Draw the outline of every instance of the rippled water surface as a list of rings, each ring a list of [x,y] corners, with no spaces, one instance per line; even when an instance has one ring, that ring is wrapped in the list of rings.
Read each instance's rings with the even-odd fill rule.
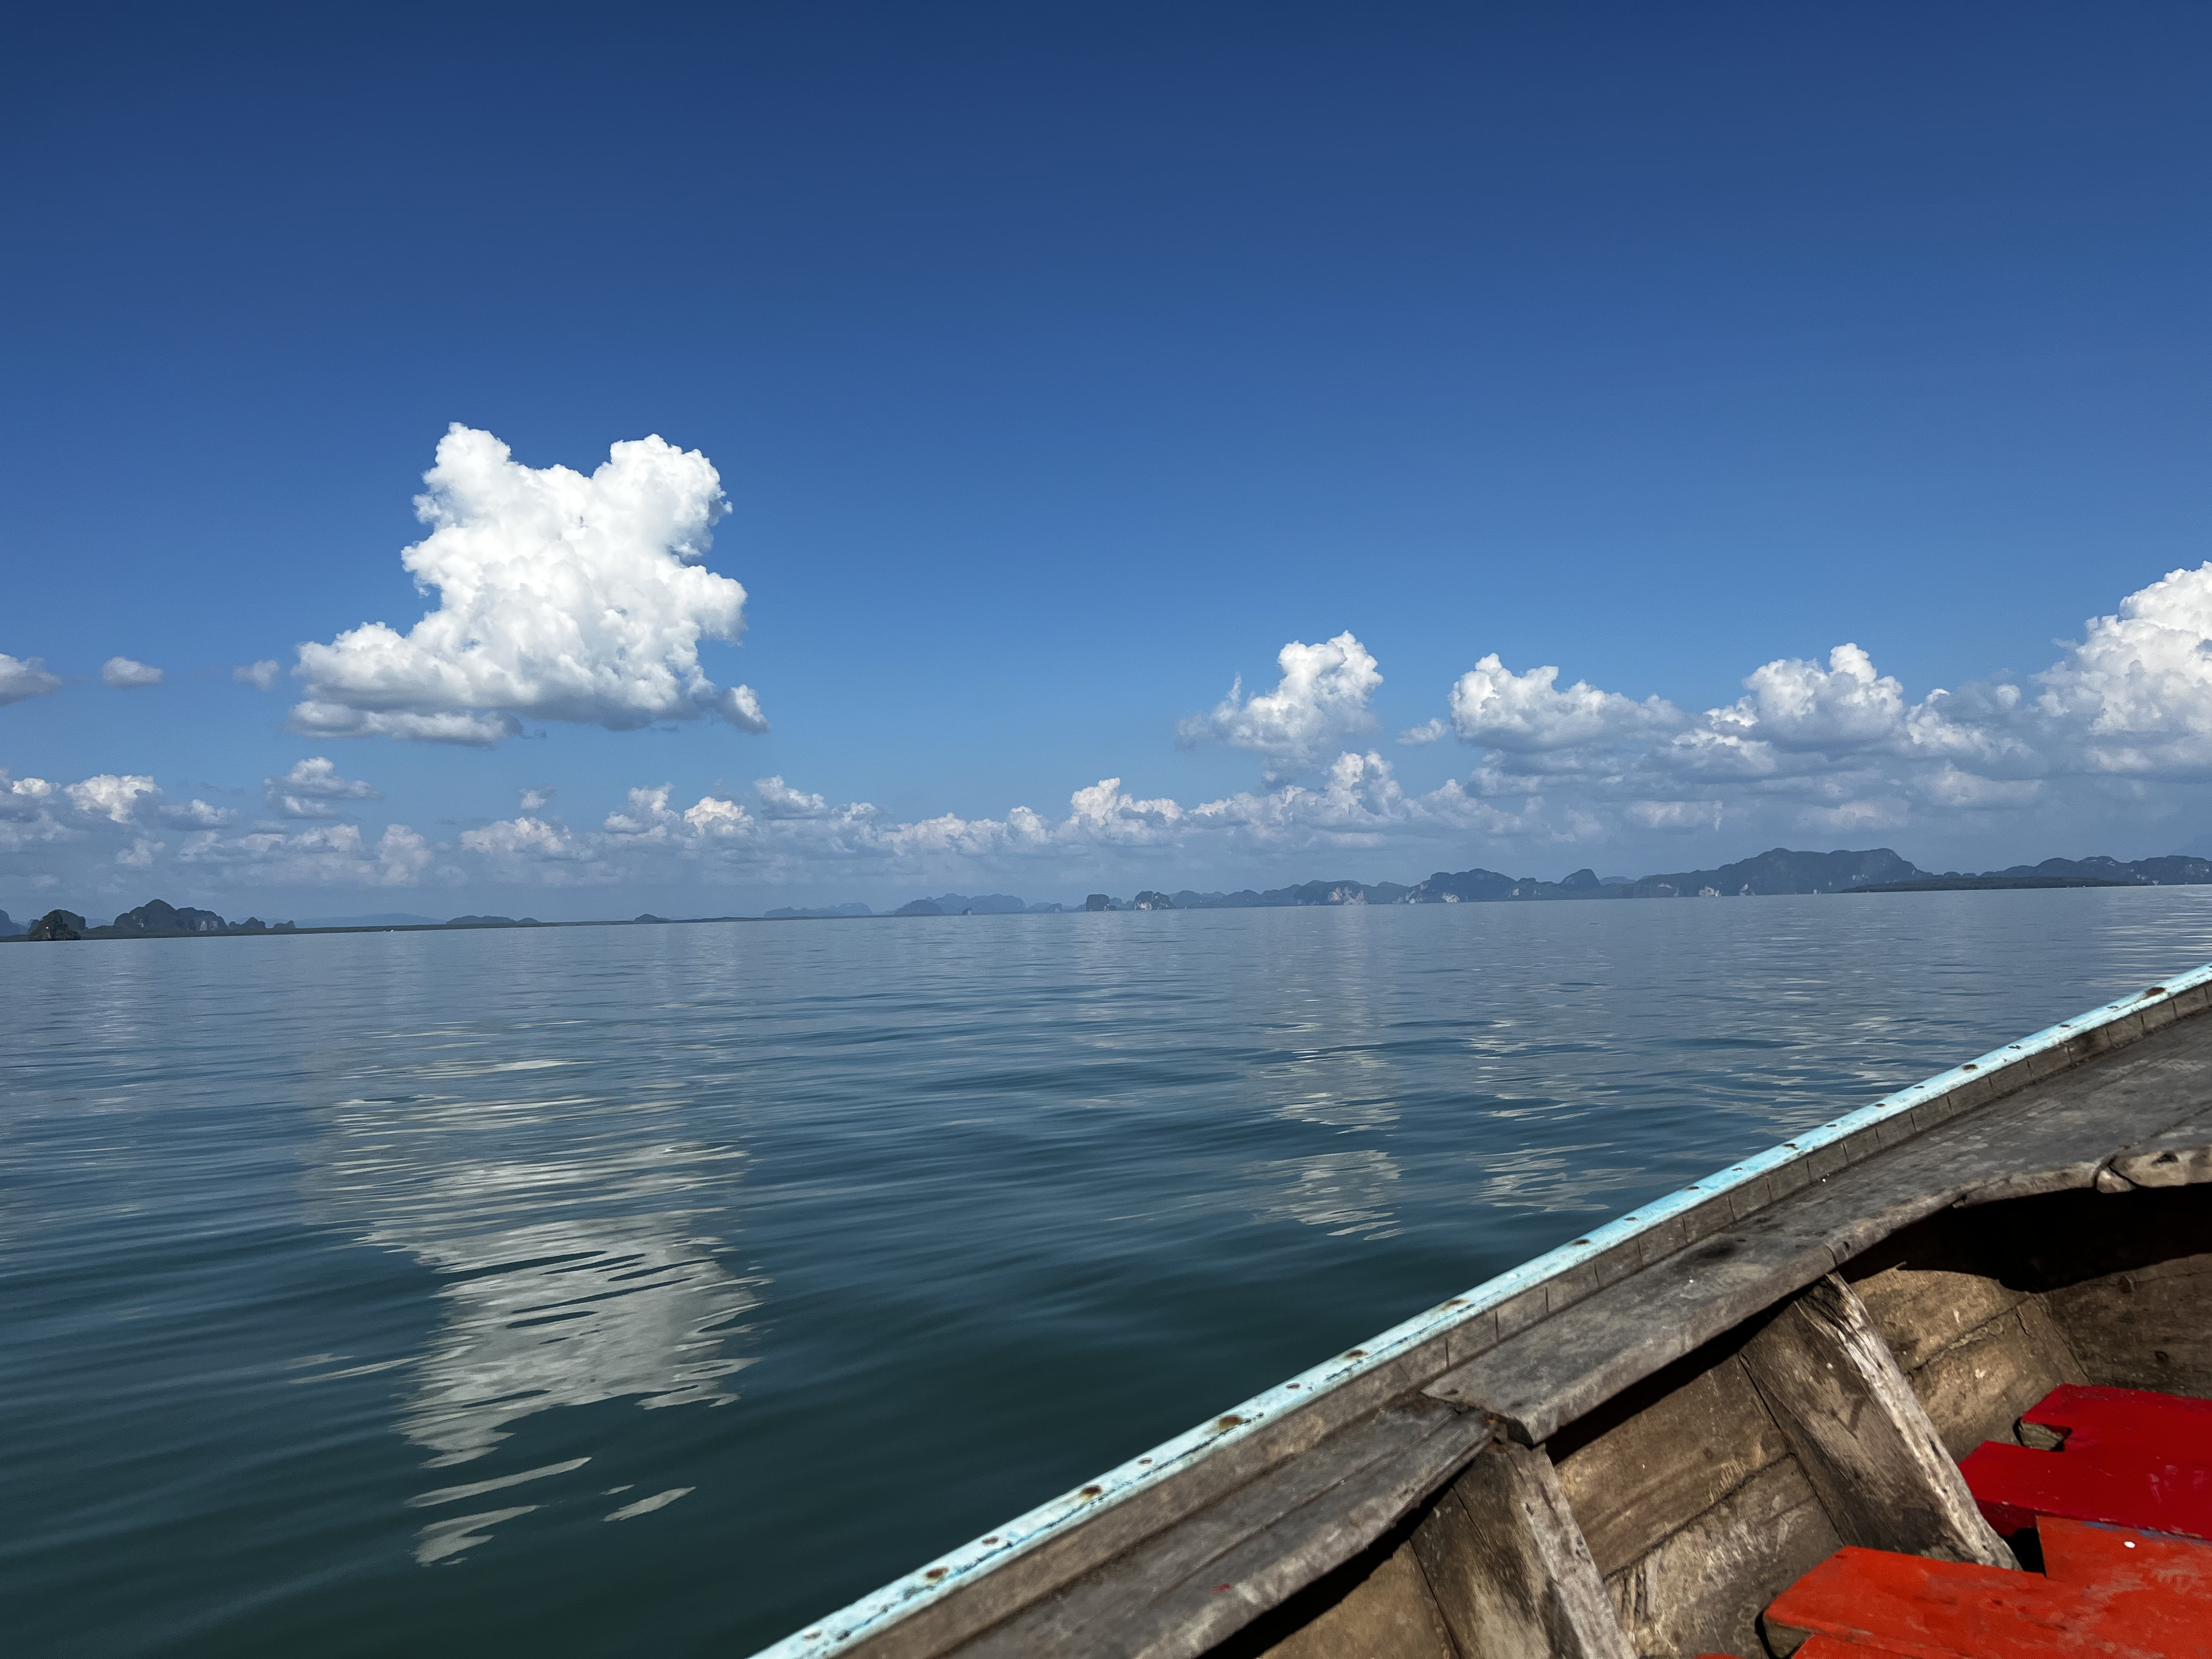
[[[9,1037],[0,1106],[0,1627],[23,1654],[743,1653],[1288,1374],[1640,1200],[1972,1054],[2212,956],[2212,889],[853,921],[11,946],[0,951]]]

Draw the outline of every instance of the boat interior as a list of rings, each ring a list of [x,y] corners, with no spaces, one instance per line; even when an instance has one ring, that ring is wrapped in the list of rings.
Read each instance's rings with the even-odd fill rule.
[[[2090,1384],[2212,1398],[2212,1186],[2067,1190],[1945,1210],[1889,1237],[1798,1297],[1741,1323],[1559,1429],[1530,1451],[1565,1504],[1606,1593],[1607,1607],[1564,1617],[1540,1565],[1526,1564],[1521,1607],[1492,1605],[1518,1565],[1493,1559],[1504,1528],[1486,1523],[1499,1504],[1501,1446],[1475,1462],[1372,1546],[1212,1650],[1226,1659],[1490,1659],[1491,1655],[1596,1652],[1760,1658],[1795,1652],[1798,1634],[1762,1620],[1775,1597],[1846,1543],[2010,1565],[1972,1538],[1973,1516],[1915,1512],[1942,1507],[1905,1472],[1867,1399],[1807,1383],[1824,1346],[1871,1336],[1881,1346],[1863,1365],[1892,1364],[1954,1465],[1985,1442],[2051,1444],[2021,1417],[2061,1384]],[[2032,1528],[2001,1540],[2023,1568],[2039,1567]],[[1623,1642],[1609,1649],[1589,1617],[1609,1611]]]

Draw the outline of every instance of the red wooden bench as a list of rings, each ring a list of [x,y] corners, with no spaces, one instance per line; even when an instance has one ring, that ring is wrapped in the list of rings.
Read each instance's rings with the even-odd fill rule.
[[[1848,1547],[1815,1568],[1771,1604],[1765,1619],[1770,1639],[1800,1659],[2212,1659],[2212,1401],[2118,1389],[2066,1385],[2054,1391],[2022,1418],[2054,1443],[2050,1449],[1986,1442],[1960,1465],[1970,1489],[1994,1528],[2015,1539],[2032,1528],[2042,1551],[2043,1571],[2030,1573]]]
[[[2212,1545],[2054,1518],[2039,1525],[2045,1571],[2033,1573],[1848,1547],[1819,1565],[1771,1604],[1765,1619],[1771,1638],[1807,1637],[1799,1659],[1873,1659],[1882,1653],[1910,1659],[2212,1659]]]
[[[2021,1419],[2064,1439],[2059,1449],[2045,1450],[1995,1442],[1985,1443],[1963,1460],[1961,1469],[1985,1516],[1999,1533],[2010,1536],[2042,1515],[2129,1526],[2198,1539],[2212,1539],[2212,1401],[2129,1389],[2068,1385],[2054,1390]]]

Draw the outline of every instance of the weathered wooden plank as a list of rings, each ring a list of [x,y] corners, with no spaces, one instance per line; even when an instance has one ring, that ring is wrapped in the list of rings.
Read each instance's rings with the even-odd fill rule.
[[[2007,1173],[1983,1182],[1962,1192],[1954,1201],[1961,1207],[1972,1207],[2064,1191],[2094,1188],[2106,1161],[2104,1154],[2091,1150],[2061,1162]]]
[[[1111,1653],[1137,1659],[1188,1659],[1352,1558],[1384,1534],[1492,1439],[1487,1424],[1416,1399],[1385,1411],[1244,1486],[957,1648],[969,1659]]]
[[[2203,1397],[2212,1396],[2212,1322],[2203,1312],[2212,1303],[2212,1253],[2133,1267],[2050,1291],[2045,1298],[2051,1319],[2081,1357],[2083,1376],[2066,1379]],[[2139,1204],[2166,1194],[2148,1193],[2101,1200],[2115,1204]]]
[[[2141,1050],[2125,1065],[2097,1066],[2066,1080],[2064,1092],[2079,1096],[2081,1108],[2093,1114],[2103,1113],[2115,1124],[2136,1120],[2146,1104],[2154,1116],[2169,1121],[2145,1138],[2154,1155],[2165,1150],[2175,1106],[2202,1100],[2206,1083],[2212,1080],[2212,1055],[2188,1051],[2165,1053]],[[1969,1206],[2095,1185],[2100,1169],[2111,1165],[2136,1186],[2119,1161],[2131,1151],[2126,1141],[2100,1152],[2093,1137],[2078,1142],[2069,1156],[2031,1159],[1969,1188],[1958,1201]],[[2191,1146],[2212,1142],[2212,1133],[2183,1137]]]
[[[1620,1619],[1637,1653],[1656,1659],[1686,1659],[1699,1654],[1729,1654],[1754,1659],[1766,1652],[1758,1633],[1758,1617],[1771,1599],[1840,1547],[1841,1540],[1798,1463],[1786,1458],[1765,1469],[1608,1581]]]
[[[1343,1595],[1293,1627],[1285,1637],[1258,1648],[1249,1648],[1249,1631],[1231,1645],[1260,1659],[1460,1659],[1414,1555],[1410,1538],[1386,1554]],[[1294,1603],[1277,1612],[1298,1612]]]
[[[1794,1289],[1834,1266],[1832,1253],[1815,1230],[1808,1235],[1756,1240],[1769,1248],[1747,1250],[1741,1233],[1707,1240],[1545,1322],[1540,1332],[1511,1339],[1454,1367],[1426,1390],[1435,1398],[1499,1415],[1522,1443],[1540,1444],[1557,1430],[1761,1309],[1784,1289]]]
[[[2201,1114],[2131,1146],[2111,1160],[2112,1170],[2132,1185],[2140,1188],[2160,1188],[2212,1182],[2212,1115]]]
[[[2004,1285],[1993,1277],[1951,1267],[1923,1266],[1917,1261],[1887,1267],[1868,1277],[1855,1279],[1851,1283],[1902,1370],[1913,1371],[1971,1331],[2010,1312],[2027,1298],[2027,1292]]]
[[[2045,1299],[2039,1295],[2026,1299],[2015,1309],[2032,1348],[2045,1358],[2063,1383],[2085,1383],[2089,1380],[2069,1342],[2049,1315]]]
[[[1835,1267],[1839,1255],[1831,1237],[1864,1220],[1854,1209],[1838,1212],[1828,1203],[1834,1181],[1803,1209],[1790,1205],[1736,1231],[1705,1241],[1545,1322],[1540,1329],[1459,1364],[1427,1389],[1431,1396],[1501,1416],[1514,1437],[1534,1445],[1640,1380]],[[1928,1196],[1891,1218],[1893,1225],[1905,1224],[1942,1200]]]
[[[1443,1368],[1446,1347],[1441,1340],[1377,1367],[1231,1443],[1223,1445],[1170,1480],[1127,1498],[976,1579],[959,1594],[930,1604],[872,1635],[860,1651],[869,1659],[930,1659],[1016,1615],[1125,1553],[1144,1546],[1251,1484],[1278,1474],[1352,1427],[1362,1425]]]
[[[1798,1296],[1743,1346],[1741,1361],[1790,1441],[1805,1474],[1845,1543],[1993,1566],[2014,1567],[2017,1561],[1983,1517],[1964,1480],[1863,1303],[1844,1280],[1832,1273]]]
[[[1616,1572],[1769,1465],[1790,1455],[1790,1444],[1738,1359],[1733,1356],[1681,1379],[1663,1374],[1652,1381],[1672,1384],[1654,1397],[1642,1386],[1607,1406],[1600,1416],[1620,1419],[1570,1451],[1553,1442],[1560,1483],[1601,1575]]]
[[[2142,1219],[2139,1211],[2102,1212],[2087,1194],[2076,1194],[2031,1204],[2022,1210],[1953,1209],[1902,1232],[1851,1263],[1845,1276],[1868,1310],[1884,1340],[1924,1401],[1936,1385],[1923,1370],[1942,1352],[1976,1332],[1989,1334],[2007,1315],[2017,1316],[2035,1363],[2010,1366],[2026,1388],[2045,1366],[2066,1382],[2087,1380],[2065,1340],[2046,1315],[2041,1297],[2026,1286],[2035,1276],[2022,1236],[2079,1236],[2082,1229]]]
[[[1928,1361],[1911,1375],[1915,1391],[1949,1455],[1955,1461],[1987,1439],[2008,1439],[2019,1414],[2067,1378],[2058,1357],[2043,1349],[2015,1310],[1974,1329]]]
[[[1417,1556],[1462,1659],[1635,1659],[1548,1456],[1540,1450],[1496,1443],[1473,1461],[1424,1518],[1413,1540]]]

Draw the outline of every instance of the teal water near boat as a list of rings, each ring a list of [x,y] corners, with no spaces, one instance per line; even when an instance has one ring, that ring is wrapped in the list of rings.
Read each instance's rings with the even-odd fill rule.
[[[2212,893],[2136,890],[1668,902],[1030,917],[37,947],[0,954],[0,992],[16,1017],[3,1102],[9,1192],[0,1213],[0,1379],[12,1434],[0,1471],[0,1607],[25,1650],[46,1653],[743,1650],[761,1644],[1311,1362],[1736,1157],[2209,954]]]

